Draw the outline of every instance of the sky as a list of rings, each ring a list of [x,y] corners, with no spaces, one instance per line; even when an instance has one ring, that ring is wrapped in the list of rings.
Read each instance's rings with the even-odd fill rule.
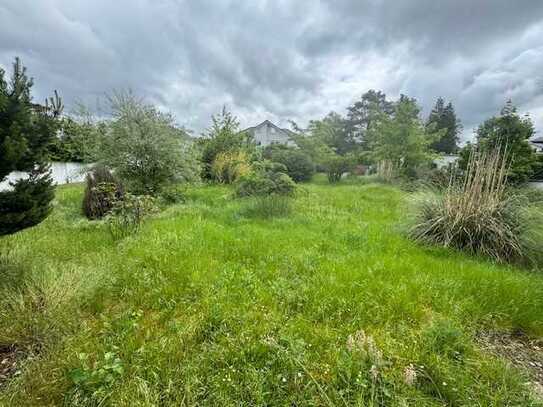
[[[468,139],[477,125],[498,112],[508,99],[533,118],[539,136],[543,131],[543,0],[537,0],[245,0],[0,0],[0,66],[9,71],[14,56],[19,56],[35,80],[34,95],[38,102],[58,89],[68,110],[77,102],[104,109],[104,95],[115,89],[127,89],[175,115],[177,123],[198,133],[210,125],[210,116],[226,105],[240,120],[242,127],[252,126],[268,119],[283,127],[292,119],[302,125],[331,111],[346,114],[346,108],[369,89],[383,90],[391,100],[403,93],[416,98],[427,114],[439,96],[452,101],[464,126],[463,138]]]

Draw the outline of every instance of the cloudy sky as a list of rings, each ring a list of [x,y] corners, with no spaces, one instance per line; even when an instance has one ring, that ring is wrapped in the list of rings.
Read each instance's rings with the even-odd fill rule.
[[[497,112],[509,97],[524,112],[530,112],[540,134],[543,130],[543,0],[269,0],[0,0],[0,65],[7,69],[15,56],[20,56],[36,82],[35,97],[40,100],[58,88],[69,108],[77,99],[92,105],[111,89],[130,88],[162,108],[174,113],[179,123],[199,132],[209,124],[209,117],[225,104],[239,117],[243,126],[253,125],[267,118],[284,126],[291,119],[305,125],[309,119],[320,117],[332,110],[344,113],[346,107],[368,89],[381,89],[394,99],[402,92],[417,98],[427,112],[439,95],[453,102],[464,125],[466,138],[478,123]]]

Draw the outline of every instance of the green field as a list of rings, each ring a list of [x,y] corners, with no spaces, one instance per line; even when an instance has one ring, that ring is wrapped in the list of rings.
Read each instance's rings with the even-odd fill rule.
[[[482,349],[477,338],[487,332],[519,332],[534,338],[543,336],[543,275],[510,266],[499,265],[451,251],[418,246],[405,238],[401,228],[409,211],[409,194],[393,187],[352,182],[331,186],[318,181],[302,187],[290,216],[263,220],[247,209],[251,201],[235,200],[227,187],[206,186],[189,189],[186,203],[170,206],[146,222],[137,234],[115,241],[103,222],[88,222],[80,213],[82,186],[58,187],[54,212],[42,225],[0,240],[0,349],[11,349],[18,370],[0,383],[0,406],[49,405],[86,406],[239,405],[526,406],[542,404],[533,396],[529,373]],[[416,371],[415,380],[406,379],[406,369]],[[357,342],[347,339],[359,331]]]

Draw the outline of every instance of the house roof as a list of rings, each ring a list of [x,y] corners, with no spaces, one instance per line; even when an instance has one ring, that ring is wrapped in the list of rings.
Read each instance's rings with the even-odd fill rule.
[[[543,144],[543,137],[536,137],[538,138],[534,138],[530,140],[530,142],[538,144]]]
[[[246,132],[254,130],[263,126],[269,126],[281,132],[283,132],[290,136],[292,132],[291,131],[287,129],[281,128],[274,124],[270,121],[266,119],[261,123],[255,126],[250,127],[242,131]]]

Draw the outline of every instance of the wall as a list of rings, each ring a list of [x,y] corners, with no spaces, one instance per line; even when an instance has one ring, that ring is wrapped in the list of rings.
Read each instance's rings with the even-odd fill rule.
[[[87,171],[93,164],[85,164],[69,162],[53,162],[51,166],[53,182],[59,185],[84,181],[85,175]],[[9,183],[25,177],[28,175],[23,172],[16,172],[18,171],[10,173],[6,180],[0,183],[0,191],[5,190],[10,188]]]

